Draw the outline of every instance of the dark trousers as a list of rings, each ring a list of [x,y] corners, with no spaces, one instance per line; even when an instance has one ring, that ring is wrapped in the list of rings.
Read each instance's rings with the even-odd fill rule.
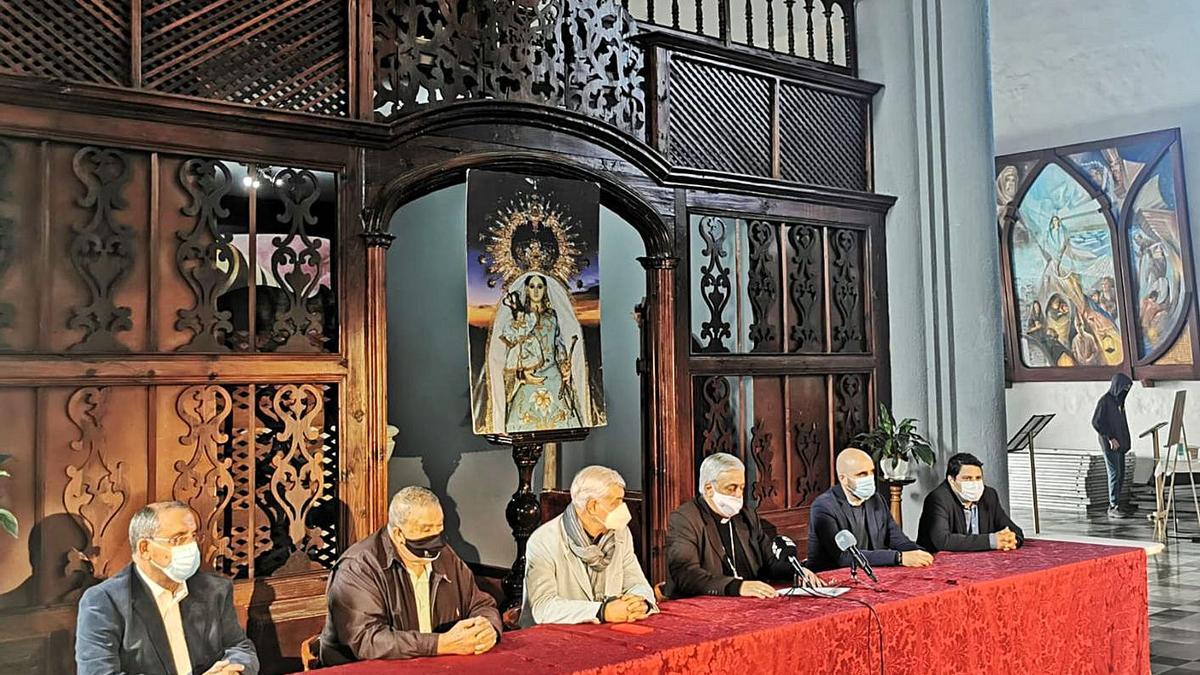
[[[1121,494],[1126,472],[1125,451],[1110,449],[1106,443],[1103,450],[1108,479],[1108,487],[1109,507],[1113,508],[1119,505],[1121,501]]]

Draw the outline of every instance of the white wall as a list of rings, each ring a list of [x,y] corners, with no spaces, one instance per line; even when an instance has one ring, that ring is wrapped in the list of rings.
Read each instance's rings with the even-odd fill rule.
[[[944,478],[945,460],[958,451],[972,451],[984,461],[988,481],[1007,499],[1007,457],[1004,451],[1004,406],[1000,301],[994,290],[999,268],[997,236],[976,224],[993,218],[991,121],[989,104],[986,6],[974,0],[890,0],[859,3],[858,45],[861,77],[885,85],[872,107],[875,190],[898,197],[886,220],[893,403],[896,415],[918,418],[939,456],[935,467],[918,469],[918,482],[906,490],[903,504],[905,530],[914,535],[924,496]]]
[[[429,487],[442,499],[448,541],[465,560],[504,567],[511,565],[516,549],[503,511],[518,481],[510,450],[497,448],[471,431],[467,367],[466,280],[466,189],[462,184],[435,192],[406,205],[394,215],[390,230],[398,236],[388,252],[388,421],[400,429],[389,465],[389,494],[413,483]],[[631,309],[644,297],[645,273],[635,257],[644,255],[644,246],[633,227],[604,207],[600,215],[601,270],[603,287],[601,333],[608,426],[593,431],[585,442],[565,445],[560,454],[561,486],[579,469],[590,463],[603,463],[619,471],[632,489],[640,489],[642,459],[639,381],[633,368],[640,342]],[[535,470],[535,491],[541,487],[541,464]]]
[[[1195,0],[1087,0],[991,0],[991,23],[994,132],[997,155],[1058,146],[1174,127],[1181,128],[1189,208],[1192,218],[1200,217],[1200,27],[1200,3]],[[1089,424],[1093,405],[1106,388],[1104,383],[1026,383],[1014,385],[1007,393],[1009,431],[1015,431],[1031,413],[1057,413],[1040,442],[1047,447],[1091,449],[1099,446]],[[1126,406],[1133,434],[1169,417],[1174,390],[1187,389],[1192,402],[1185,420],[1200,441],[1200,383],[1157,382],[1152,390],[1135,385]],[[1135,452],[1150,455],[1149,443],[1135,440]]]

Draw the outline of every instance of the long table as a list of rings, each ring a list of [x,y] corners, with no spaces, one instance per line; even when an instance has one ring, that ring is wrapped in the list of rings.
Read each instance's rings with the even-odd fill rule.
[[[1149,673],[1148,602],[1145,550],[1033,539],[1016,552],[938,553],[934,566],[924,569],[878,568],[879,584],[850,582],[846,569],[821,575],[853,589],[838,599],[794,597],[766,599],[709,597],[663,602],[660,614],[633,625],[540,626],[506,634],[492,652],[476,657],[443,657],[390,662],[363,662],[321,671],[339,675],[419,673],[475,673],[491,675],[562,673],[617,675],[673,673],[734,673],[741,675],[812,673],[871,674],[986,673]]]

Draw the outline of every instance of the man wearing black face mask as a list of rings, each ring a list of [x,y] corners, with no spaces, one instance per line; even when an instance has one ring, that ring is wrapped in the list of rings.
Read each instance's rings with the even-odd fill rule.
[[[1123,373],[1117,373],[1112,377],[1109,390],[1097,402],[1092,421],[1093,428],[1097,431],[1101,448],[1104,455],[1108,477],[1109,495],[1109,503],[1108,516],[1117,519],[1126,518],[1125,514],[1120,510],[1121,496],[1125,473],[1125,453],[1131,449],[1131,438],[1125,410],[1125,402],[1132,385],[1131,379]]]
[[[502,624],[494,600],[476,586],[472,572],[442,540],[443,513],[435,495],[424,487],[409,486],[396,493],[390,504],[388,525],[348,549],[339,559],[330,577],[327,594],[327,621],[321,637],[320,659],[323,665],[334,665],[356,660],[395,659],[452,654],[468,655],[485,653],[498,642]]]

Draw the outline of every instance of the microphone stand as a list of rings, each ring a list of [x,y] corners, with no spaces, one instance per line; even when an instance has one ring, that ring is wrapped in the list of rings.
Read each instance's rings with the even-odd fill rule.
[[[852,580],[857,583],[858,581],[858,565],[857,558],[851,554],[851,560],[850,571]]]

